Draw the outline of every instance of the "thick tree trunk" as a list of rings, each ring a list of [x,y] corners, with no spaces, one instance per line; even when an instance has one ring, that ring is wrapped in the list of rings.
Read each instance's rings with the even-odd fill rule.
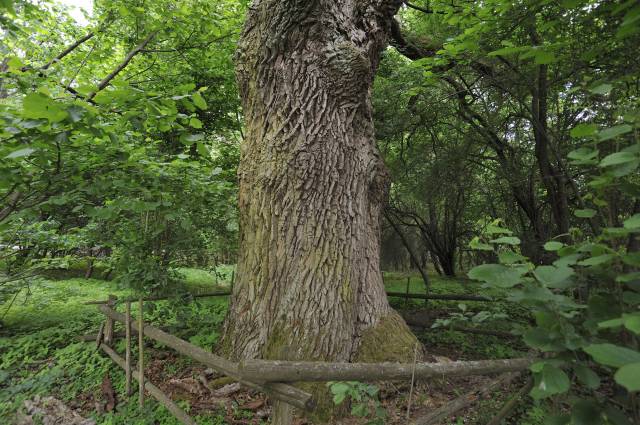
[[[241,232],[237,277],[222,340],[222,350],[233,359],[251,358],[330,361],[410,359],[416,340],[404,322],[390,307],[387,301],[379,267],[379,239],[381,207],[387,196],[388,175],[374,142],[370,93],[373,77],[392,17],[401,3],[395,0],[346,0],[341,2],[300,0],[255,0],[249,12],[236,57],[238,83],[245,113],[246,137],[241,149],[239,201]]]

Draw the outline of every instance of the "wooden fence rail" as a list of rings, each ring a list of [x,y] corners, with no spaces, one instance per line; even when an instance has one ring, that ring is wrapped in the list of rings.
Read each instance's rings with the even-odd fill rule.
[[[428,294],[430,295],[421,294],[389,291],[385,293],[390,297],[398,297],[408,299],[441,300],[444,301],[474,301],[487,302],[496,301],[491,297],[462,294]],[[215,291],[213,292],[206,292],[190,294],[188,295],[195,298],[226,296],[232,295],[230,291]],[[143,301],[157,301],[166,300],[175,297],[175,295],[171,296],[155,296],[144,298]],[[108,304],[110,300],[93,300],[83,303],[86,305],[97,305]],[[116,300],[118,303],[139,301],[137,297],[128,297]]]
[[[215,291],[213,292],[207,292],[188,294],[194,298],[211,297],[220,296],[228,296],[232,293],[228,291]],[[143,301],[155,301],[166,300],[175,297],[176,295],[170,296],[155,296],[144,298],[143,297]],[[110,300],[94,300],[85,302],[84,305],[97,305],[108,304]],[[139,301],[139,297],[124,297],[126,298],[117,299],[117,303],[128,302],[132,302]]]
[[[279,383],[271,383],[263,385],[245,379],[238,370],[237,364],[207,351],[201,348],[152,326],[145,324],[142,329],[144,335],[164,344],[180,353],[189,357],[227,376],[248,387],[265,393],[271,397],[285,402],[303,410],[313,410],[314,404],[311,394],[290,385]],[[118,312],[105,305],[100,305],[98,309],[108,317],[118,322],[125,323],[126,319],[124,314]],[[132,327],[138,327],[138,321],[132,321]]]
[[[183,423],[189,425],[198,425],[189,416],[157,387],[148,381],[145,380],[144,387],[148,392],[162,404],[178,419]],[[110,347],[104,343],[100,343],[100,347],[117,365],[126,370],[126,361],[120,356]],[[132,375],[137,380],[139,380],[142,374],[139,370],[135,370]]]
[[[522,358],[498,360],[466,361],[443,363],[340,363],[268,360],[246,360],[240,363],[235,363],[216,355],[153,326],[144,323],[142,319],[143,298],[139,298],[139,315],[137,321],[132,319],[130,303],[136,298],[117,299],[111,295],[107,301],[92,301],[86,304],[98,304],[98,309],[106,316],[106,320],[101,326],[97,336],[97,346],[103,351],[119,366],[125,370],[127,377],[127,392],[131,391],[131,378],[138,380],[140,389],[140,405],[144,402],[145,389],[184,424],[195,425],[195,421],[158,388],[144,378],[144,368],[143,337],[148,337],[165,345],[184,355],[233,379],[246,387],[260,391],[276,401],[276,406],[290,406],[309,412],[316,407],[311,394],[289,384],[293,382],[318,381],[370,381],[420,379],[500,373],[510,375],[527,369],[536,359]],[[117,354],[110,346],[115,335],[114,329],[116,321],[124,324],[127,344],[126,359]],[[450,295],[429,295],[397,293],[390,292],[389,296],[435,299],[489,301],[483,297]],[[138,370],[132,370],[131,353],[132,332],[138,333]],[[193,297],[223,296],[230,294],[223,292],[197,294]],[[115,310],[116,302],[125,302],[126,315]],[[167,297],[152,297],[145,300],[161,300]],[[420,424],[432,423],[418,420]]]
[[[434,300],[457,301],[471,301],[490,302],[495,300],[485,296],[481,296],[461,294],[428,294],[430,295],[412,293],[398,292],[387,292],[387,296],[390,296],[404,298],[411,298],[415,299]]]
[[[484,375],[488,374],[521,371],[527,369],[535,360],[528,358],[518,358],[514,359],[469,361],[457,361],[446,363],[425,363],[407,364],[386,362],[382,363],[338,363],[295,361],[261,360],[246,360],[240,363],[239,368],[240,373],[247,379],[257,382],[293,382],[316,381],[371,381],[394,380],[409,380],[413,375],[417,379],[423,379],[457,376]]]

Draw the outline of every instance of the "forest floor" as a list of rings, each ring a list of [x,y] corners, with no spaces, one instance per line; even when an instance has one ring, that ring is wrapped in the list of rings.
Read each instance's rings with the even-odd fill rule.
[[[85,305],[85,301],[105,299],[109,293],[124,297],[129,293],[110,281],[60,276],[39,280],[15,299],[10,309],[8,303],[0,307],[3,326],[0,330],[0,423],[27,425],[40,423],[43,413],[66,417],[61,424],[174,424],[178,423],[166,409],[151,399],[146,402],[144,410],[140,412],[136,395],[126,399],[124,373],[95,347],[95,342],[78,341],[79,336],[96,333],[103,316],[91,305]],[[526,320],[524,312],[507,302],[463,302],[410,300],[390,298],[391,305],[404,314],[422,316],[443,326],[436,328],[414,328],[415,333],[425,345],[428,353],[441,361],[504,358],[522,356],[526,350],[518,338],[463,333],[452,329],[446,321],[455,316],[464,326],[508,331],[514,323]],[[262,394],[247,391],[213,375],[203,367],[159,344],[150,343],[145,352],[145,363],[149,379],[167,393],[194,417],[199,425],[268,423],[270,408]],[[208,350],[216,344],[219,330],[227,308],[227,297],[200,298],[188,304],[165,301],[145,304],[145,320]],[[419,384],[414,388],[411,406],[411,418],[416,418],[489,381],[488,376],[436,380]],[[442,422],[449,424],[486,424],[508,398],[523,385],[520,379],[476,401],[473,406]],[[405,424],[410,383],[379,383],[381,404],[387,411],[386,424]],[[232,268],[223,265],[216,273],[195,269],[182,269],[185,289],[193,292],[227,287]],[[431,293],[481,294],[499,297],[469,280],[432,277]],[[384,273],[387,291],[405,292],[409,277],[409,292],[425,293],[420,277],[399,273]],[[510,424],[539,425],[544,417],[544,406],[525,402],[515,411]],[[368,421],[361,419],[346,419],[344,423],[363,424]],[[124,344],[121,338],[115,345],[117,351],[124,352]],[[107,401],[115,395],[115,406]]]

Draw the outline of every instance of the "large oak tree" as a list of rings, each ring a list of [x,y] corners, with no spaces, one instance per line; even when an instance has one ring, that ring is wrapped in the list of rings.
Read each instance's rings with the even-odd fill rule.
[[[415,338],[401,318],[388,304],[379,265],[379,238],[381,209],[387,198],[389,177],[375,144],[370,96],[372,81],[396,13],[401,4],[399,0],[256,0],[250,8],[236,54],[237,78],[245,115],[246,137],[241,148],[239,201],[241,226],[240,254],[237,276],[223,338],[223,350],[234,359],[259,358],[371,361],[412,358]]]

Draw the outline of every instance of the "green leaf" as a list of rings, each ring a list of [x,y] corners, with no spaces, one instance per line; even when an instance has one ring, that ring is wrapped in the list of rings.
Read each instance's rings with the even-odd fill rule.
[[[201,129],[203,126],[202,122],[197,118],[196,117],[192,117],[189,122],[189,125],[194,128],[199,129]]]
[[[600,378],[593,370],[586,366],[582,365],[574,365],[574,371],[579,381],[586,387],[590,389],[597,389],[600,385]]]
[[[596,211],[592,209],[586,208],[588,209],[579,209],[574,211],[574,215],[579,218],[591,218],[595,216],[596,215]]]
[[[640,280],[640,272],[633,272],[629,273],[623,274],[616,276],[616,282],[624,283],[629,282],[636,280]]]
[[[12,15],[15,15],[15,11],[13,7],[13,0],[0,0],[0,11],[4,10]]]
[[[355,416],[362,417],[366,416],[368,413],[368,408],[367,404],[363,403],[355,403],[352,407],[351,413]]]
[[[192,99],[194,103],[199,109],[203,110],[207,109],[207,103],[199,92],[196,92],[192,95]]]
[[[34,152],[36,151],[36,149],[30,148],[23,148],[12,152],[5,157],[5,159],[11,159],[24,157],[29,156]]]
[[[571,9],[580,6],[583,2],[582,0],[561,0],[560,3],[564,8]]]
[[[605,141],[616,137],[620,135],[625,134],[632,131],[634,129],[630,125],[626,124],[622,124],[599,131],[598,135],[600,141]]]
[[[331,382],[329,386],[332,393],[335,394],[345,394],[349,391],[350,387],[347,383],[341,382]]]
[[[501,252],[497,255],[499,256],[499,260],[501,264],[512,264],[526,260],[526,257],[523,256],[510,250],[505,251]]]
[[[197,151],[201,157],[202,156],[204,158],[208,158],[210,157],[210,153],[205,144],[201,142],[197,142],[196,145]]]
[[[634,214],[634,215],[624,221],[623,226],[627,229],[640,229],[640,214]]]
[[[562,256],[562,257],[552,263],[557,267],[561,267],[565,266],[574,265],[578,262],[582,255],[578,254],[570,254],[568,255]]]
[[[524,342],[530,347],[546,352],[558,350],[563,348],[561,344],[552,337],[549,332],[548,329],[540,327],[535,327],[530,329],[524,333],[523,338]]]
[[[540,50],[536,50],[534,54],[534,60],[536,64],[548,64],[553,63],[557,61],[557,59],[554,53],[550,51]]]
[[[64,120],[69,114],[63,109],[59,103],[39,92],[30,93],[25,96],[23,100],[23,115],[27,118],[34,118],[36,119],[41,118],[49,120],[51,122],[58,122]]]
[[[601,409],[596,403],[586,400],[580,400],[573,404],[571,413],[572,425],[603,425]]]
[[[515,54],[530,50],[530,46],[508,46],[488,53],[488,56],[506,56]]]
[[[563,243],[556,241],[550,241],[544,244],[544,249],[547,251],[557,251],[563,247],[564,245]]]
[[[640,267],[640,252],[636,252],[632,253],[628,253],[622,256],[622,262],[626,264],[635,267]]]
[[[623,164],[635,161],[637,159],[636,155],[630,152],[617,152],[607,156],[600,162],[599,167],[605,167]]]
[[[25,65],[24,64],[18,57],[14,56],[13,55],[6,63],[8,66],[8,72],[16,74],[22,74],[23,72],[22,70]],[[0,4],[1,3],[4,0],[0,0]],[[0,5],[0,9],[2,6]]]
[[[515,245],[519,245],[521,242],[519,238],[517,237],[509,236],[506,236],[491,240],[490,239],[490,243],[502,244]]]
[[[582,147],[568,153],[567,157],[572,160],[572,163],[581,165],[582,164],[588,165],[596,163],[599,154],[599,150],[591,148]]]
[[[478,237],[475,237],[470,241],[469,246],[470,248],[475,250],[492,251],[495,249],[491,245],[481,242]]]
[[[601,84],[592,88],[589,89],[590,92],[595,94],[604,95],[609,93],[613,87],[611,84],[605,83],[606,84]]]
[[[468,276],[471,279],[483,281],[492,285],[504,288],[510,288],[520,283],[523,272],[516,269],[497,264],[485,264],[475,267],[469,271]]]
[[[572,282],[568,279],[574,275],[574,270],[569,267],[561,267],[549,266],[543,265],[545,266],[538,266],[533,272],[538,281],[548,287],[555,288],[559,288],[563,289],[571,286]]]
[[[513,233],[511,230],[501,227],[495,224],[492,223],[488,225],[484,231],[484,233],[489,234],[504,234],[509,235]]]
[[[625,318],[624,322],[624,326],[629,330],[637,334],[640,334],[640,316],[638,315],[630,315]]]
[[[67,113],[68,112],[72,122],[76,122],[80,121],[86,112],[87,111],[83,108],[77,105],[73,105],[68,108],[67,109]]]
[[[593,344],[585,348],[584,351],[591,355],[594,360],[599,363],[607,366],[620,367],[632,363],[640,362],[640,353],[631,349],[607,343],[602,344]]]
[[[608,422],[612,425],[632,425],[625,415],[625,414],[616,408],[610,405],[608,405],[603,408]]]
[[[531,392],[531,396],[535,399],[540,399],[549,397],[556,394],[560,394],[566,392],[570,387],[570,381],[566,373],[561,369],[547,363],[542,370],[542,372],[536,375],[536,383]]]
[[[586,266],[595,266],[600,265],[611,262],[615,257],[615,255],[611,254],[605,254],[597,256],[588,258],[584,260],[579,261],[577,265]]]
[[[622,367],[615,373],[614,378],[616,382],[624,387],[629,391],[640,391],[640,362],[633,363],[627,364]]]
[[[366,393],[371,397],[375,397],[379,392],[379,388],[377,386],[373,385],[367,385],[365,389]]]
[[[622,326],[624,323],[624,319],[622,318],[615,318],[598,323],[598,328],[602,329]]]
[[[595,124],[591,124],[581,123],[574,127],[570,132],[570,136],[574,138],[578,138],[592,136],[596,133],[598,128]],[[577,159],[579,158],[574,158]]]
[[[185,133],[180,136],[180,140],[183,144],[188,145],[190,145],[194,143],[204,139],[204,134],[202,133],[188,134]]]

